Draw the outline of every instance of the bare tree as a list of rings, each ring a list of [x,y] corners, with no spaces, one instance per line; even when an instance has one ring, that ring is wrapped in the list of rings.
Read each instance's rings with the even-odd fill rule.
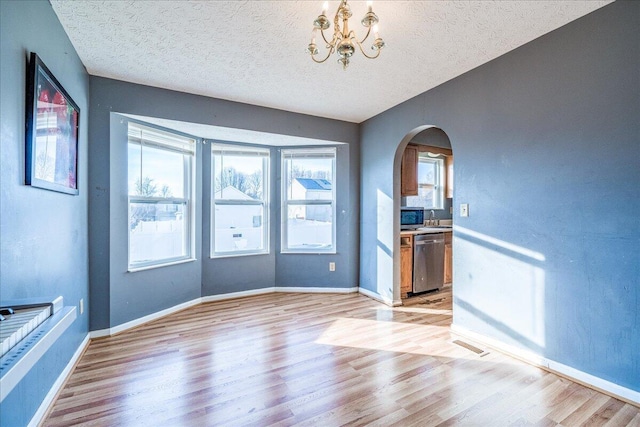
[[[243,192],[245,192],[247,188],[247,177],[244,173],[239,173],[235,168],[231,167],[226,167],[221,171],[220,175],[216,177],[215,188],[216,191],[220,191],[227,187],[231,186]]]
[[[245,183],[245,188],[243,192],[248,195],[255,199],[261,199],[263,194],[263,175],[261,171],[254,171],[254,172],[246,176]]]
[[[142,182],[140,178],[136,179],[135,186],[136,195],[140,196],[149,197],[154,197],[157,193],[157,185],[153,183],[153,179],[146,177],[142,178]]]
[[[169,186],[165,184],[166,185],[163,185],[160,191],[160,197],[169,198],[173,196],[172,192]]]
[[[156,208],[155,204],[141,203],[137,203],[130,214],[130,227],[133,229],[140,221],[153,219],[155,216]],[[139,177],[135,182],[135,187],[136,195],[146,197],[152,197],[157,195],[157,185],[153,183],[153,178],[145,177],[141,180]]]

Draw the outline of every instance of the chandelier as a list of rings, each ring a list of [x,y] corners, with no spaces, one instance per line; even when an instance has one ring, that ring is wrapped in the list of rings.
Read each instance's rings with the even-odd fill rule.
[[[340,4],[336,12],[334,19],[334,32],[331,41],[327,40],[324,31],[328,29],[330,25],[329,20],[326,15],[328,8],[328,2],[324,2],[322,13],[314,20],[313,25],[312,39],[308,46],[307,51],[316,63],[324,63],[335,51],[339,57],[338,62],[346,69],[350,61],[351,56],[356,52],[356,44],[364,56],[369,59],[375,59],[380,55],[380,51],[385,45],[384,41],[379,37],[377,24],[379,20],[377,16],[372,10],[372,1],[367,2],[368,11],[361,21],[362,25],[366,27],[367,31],[363,39],[359,40],[353,30],[349,30],[349,19],[352,15],[351,9],[346,0],[341,0]],[[319,29],[328,50],[326,57],[319,59],[316,58],[318,51],[316,43],[316,36]],[[375,53],[372,55],[368,55],[363,48],[362,44],[366,41],[373,29],[374,35],[374,40],[371,48]],[[342,28],[339,22],[342,21]]]

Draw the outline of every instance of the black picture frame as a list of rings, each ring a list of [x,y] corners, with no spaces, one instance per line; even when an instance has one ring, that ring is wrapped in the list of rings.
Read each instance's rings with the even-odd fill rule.
[[[25,163],[25,184],[31,186],[78,196],[78,147],[80,116],[80,109],[36,53],[32,52],[27,70],[26,105],[26,140]]]

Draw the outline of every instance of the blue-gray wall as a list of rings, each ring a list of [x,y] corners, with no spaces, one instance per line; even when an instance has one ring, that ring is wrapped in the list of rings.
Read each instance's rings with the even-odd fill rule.
[[[97,330],[116,326],[199,297],[279,286],[355,287],[358,283],[358,246],[359,140],[358,125],[283,111],[194,95],[92,76],[90,80],[91,103],[90,156],[91,167],[89,208],[91,259],[91,330]],[[274,197],[271,212],[271,254],[217,259],[209,259],[210,208],[210,148],[208,144],[198,144],[197,162],[196,233],[197,261],[127,274],[127,251],[126,124],[120,116],[114,112],[332,141],[347,143],[338,147],[338,198],[337,209],[338,253],[334,255],[279,255],[279,199]],[[272,194],[279,194],[279,154],[274,148],[272,158]],[[328,261],[336,261],[336,273],[328,272]]]
[[[455,160],[454,225],[454,325],[491,337],[639,392],[640,388],[640,217],[640,41],[640,2],[617,1],[365,122],[362,126],[361,286],[387,297],[397,275],[399,182],[393,183],[398,144],[408,142],[406,136],[425,125],[436,125],[450,137]],[[458,211],[459,203],[469,203],[470,217],[461,218]]]
[[[40,297],[63,296],[65,305],[78,305],[81,298],[88,304],[87,173],[87,136],[89,105],[88,101],[89,77],[48,1],[0,1],[0,152],[1,156],[0,189],[0,300]],[[31,51],[37,53],[81,109],[80,124],[78,197],[31,187],[24,185],[25,107],[26,63]],[[0,426],[22,426],[29,422],[53,384],[88,333],[88,315],[85,310],[0,405]]]

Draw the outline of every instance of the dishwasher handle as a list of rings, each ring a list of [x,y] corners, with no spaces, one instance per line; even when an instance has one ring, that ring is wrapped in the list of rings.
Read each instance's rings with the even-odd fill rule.
[[[444,243],[444,237],[440,238],[439,238],[420,240],[416,239],[414,242],[415,245],[418,246],[429,244],[433,244]]]

